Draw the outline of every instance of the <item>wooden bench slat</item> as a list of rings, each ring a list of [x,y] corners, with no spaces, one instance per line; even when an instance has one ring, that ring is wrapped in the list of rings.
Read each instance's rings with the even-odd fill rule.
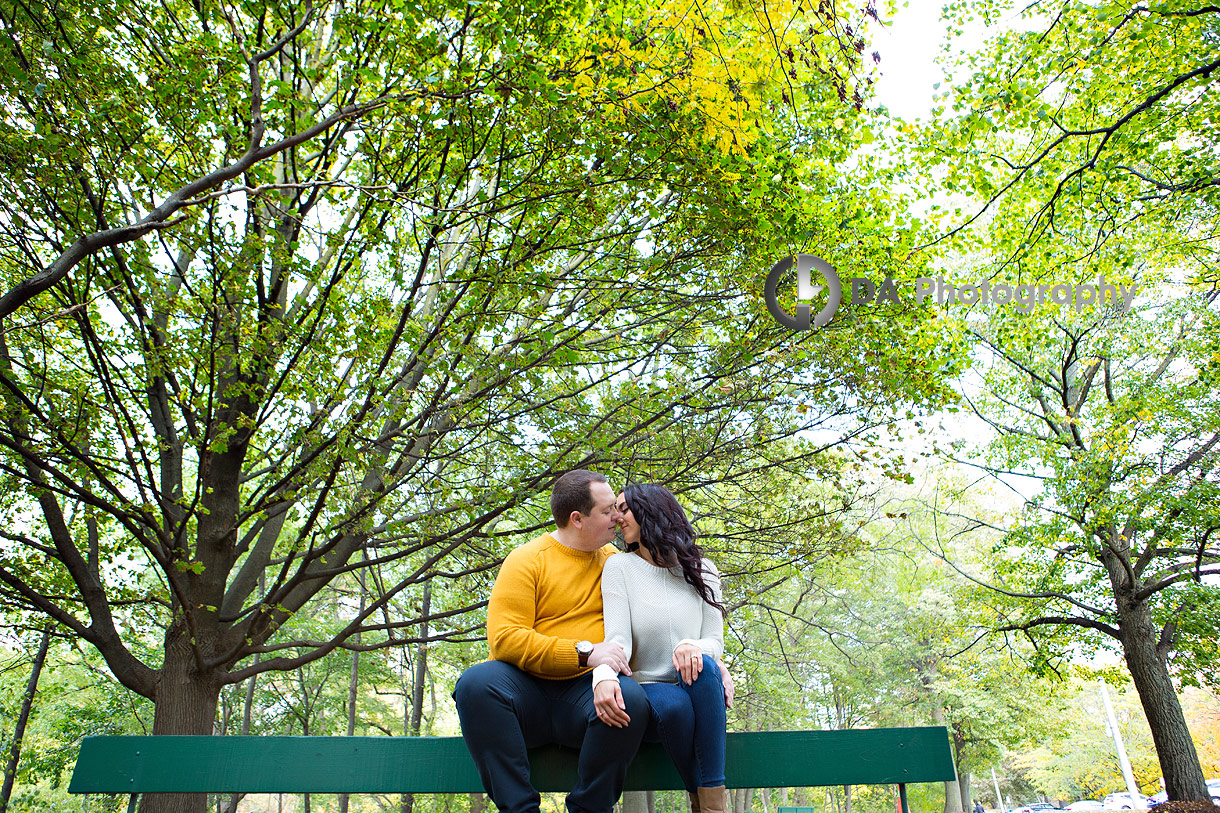
[[[482,791],[476,770],[461,737],[115,736],[85,737],[69,789],[73,793],[213,792],[286,793],[458,793]],[[732,787],[798,787],[847,784],[891,784],[953,780],[954,769],[945,727],[920,727],[826,731],[735,732],[727,735],[727,786]],[[645,743],[629,769],[627,790],[682,789],[677,772],[659,744]],[[541,791],[570,791],[576,772],[576,752],[554,746],[531,751],[534,785]]]

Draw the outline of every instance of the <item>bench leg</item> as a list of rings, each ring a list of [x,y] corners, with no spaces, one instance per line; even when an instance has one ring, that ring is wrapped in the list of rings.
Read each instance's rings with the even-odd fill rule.
[[[906,787],[905,783],[899,783],[898,787],[899,789],[899,794],[901,809],[901,813],[910,813],[907,796]]]
[[[132,793],[130,796],[129,804],[127,809],[127,813],[135,813],[139,796],[140,795],[136,793]]]

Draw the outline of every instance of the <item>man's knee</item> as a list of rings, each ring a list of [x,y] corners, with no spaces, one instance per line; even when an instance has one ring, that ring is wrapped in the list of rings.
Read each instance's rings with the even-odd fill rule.
[[[497,661],[486,661],[471,666],[459,677],[452,695],[459,711],[482,707],[489,702],[495,702],[504,695],[502,688],[506,683],[511,683],[516,676],[511,673],[518,670],[509,664]]]

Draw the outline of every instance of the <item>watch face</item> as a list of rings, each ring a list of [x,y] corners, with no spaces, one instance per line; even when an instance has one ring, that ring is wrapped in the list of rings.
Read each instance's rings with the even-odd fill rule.
[[[576,644],[576,648],[579,653],[586,654],[590,654],[593,650],[593,646],[591,642],[585,641],[581,641]]]

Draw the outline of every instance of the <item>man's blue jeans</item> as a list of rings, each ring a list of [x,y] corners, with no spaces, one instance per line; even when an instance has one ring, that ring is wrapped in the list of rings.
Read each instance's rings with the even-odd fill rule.
[[[685,684],[679,677],[679,684],[647,683],[642,685],[652,709],[652,718],[644,738],[651,742],[661,742],[676,767],[688,790],[693,793],[699,787],[719,787],[725,785],[726,710],[723,685],[718,664],[706,653],[703,657],[703,668],[692,684]]]
[[[508,813],[537,813],[541,796],[531,785],[527,749],[554,742],[579,751],[577,783],[567,797],[568,813],[609,813],[622,792],[627,768],[637,751],[649,721],[649,704],[642,688],[631,677],[619,677],[630,725],[624,728],[609,727],[596,717],[590,674],[564,680],[540,679],[504,662],[488,661],[471,666],[459,679],[453,693],[464,738],[487,792],[499,810]]]

